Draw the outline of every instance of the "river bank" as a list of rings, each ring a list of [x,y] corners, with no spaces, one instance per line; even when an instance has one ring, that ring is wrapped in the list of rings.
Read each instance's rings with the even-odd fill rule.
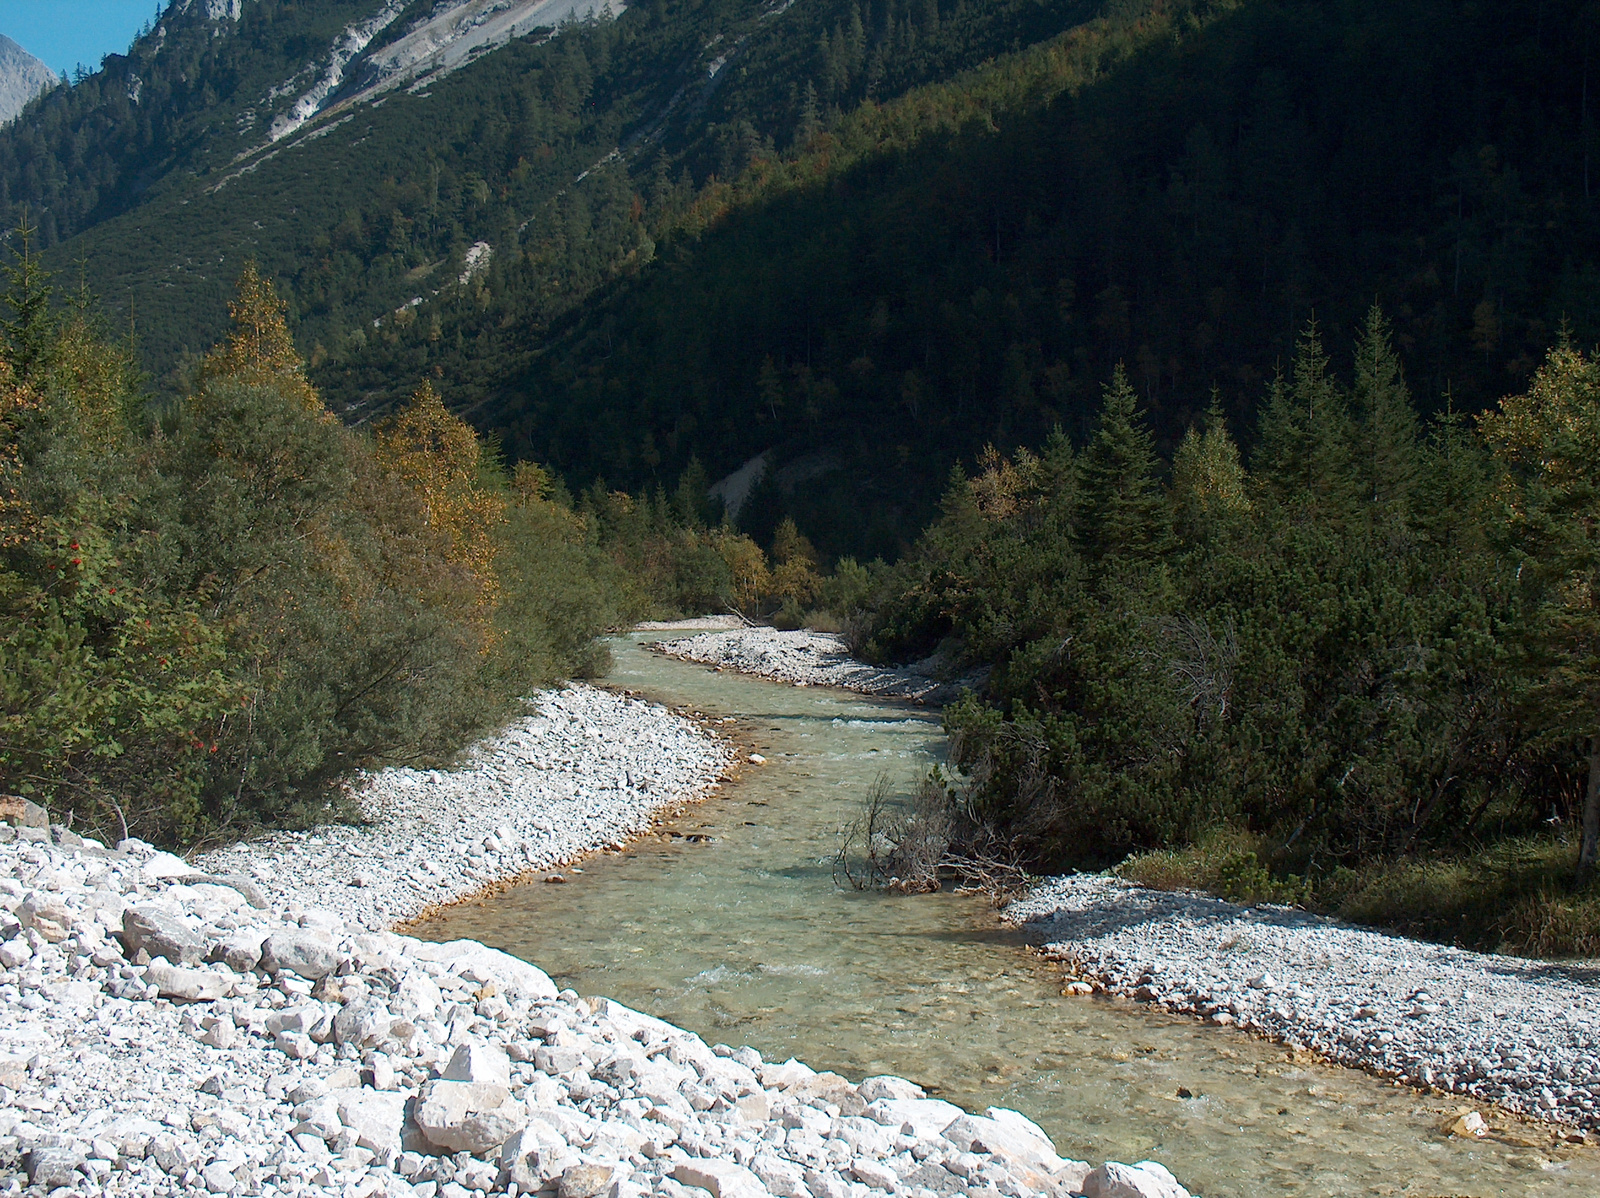
[[[545,1192],[557,1198],[867,1198],[877,1194],[1182,1198],[1186,1193],[1161,1167],[1065,1162],[1038,1128],[1010,1111],[969,1115],[894,1077],[859,1082],[719,1045],[609,1001],[562,992],[536,967],[467,939],[435,945],[380,929],[493,883],[621,840],[658,812],[703,795],[727,763],[728,749],[696,726],[656,705],[582,686],[540,697],[536,712],[481,747],[453,772],[386,771],[362,793],[370,825],[268,837],[187,862],[132,841],[113,852],[55,829],[0,829],[0,1189],[55,1195],[316,1194],[466,1198],[481,1192]]]
[[[1575,1129],[1600,1128],[1600,968],[1594,963],[1552,963],[1479,953],[1387,935],[1281,906],[1245,907],[1198,893],[1152,891],[1104,875],[1049,878],[1002,913],[1063,965],[1086,993],[1090,988],[1253,1032],[1424,1089],[1440,1090]]]
[[[727,744],[658,705],[590,686],[576,685],[538,695],[531,712],[475,747],[451,770],[390,769],[364,781],[358,799],[368,822],[355,826],[325,826],[310,832],[281,832],[203,855],[194,863],[207,873],[248,873],[274,902],[332,911],[345,920],[377,931],[516,877],[552,869],[596,848],[617,847],[648,827],[659,811],[696,801],[715,785],[732,758]]]
[[[1222,1026],[1233,1026],[1425,1090],[1446,1093],[1574,1130],[1600,1127],[1600,964],[1543,962],[1476,953],[1372,931],[1286,908],[1246,907],[1198,894],[1148,890],[1107,876],[1045,878],[1029,895],[1008,907],[1002,916],[1063,965],[1081,992],[1112,994]],[[661,652],[756,674],[871,693],[876,669],[850,660],[836,637],[752,629],[709,633],[660,646]]]
[[[763,625],[700,632],[696,635],[656,642],[655,649],[670,656],[722,669],[728,669],[794,685],[829,686],[881,697],[905,699],[934,706],[950,701],[977,682],[973,677],[946,681],[936,676],[937,666],[932,661],[901,669],[874,667],[853,658],[843,638],[836,634],[806,630],[784,631]]]

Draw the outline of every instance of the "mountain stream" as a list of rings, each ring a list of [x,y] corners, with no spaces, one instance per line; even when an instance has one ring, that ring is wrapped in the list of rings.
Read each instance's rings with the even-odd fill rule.
[[[1061,996],[1060,970],[1029,951],[981,897],[949,893],[910,897],[858,892],[835,885],[833,861],[841,836],[878,776],[905,794],[944,751],[936,712],[832,690],[788,686],[664,658],[643,648],[660,633],[617,639],[609,683],[722,721],[768,759],[623,852],[597,854],[562,872],[568,884],[526,883],[490,898],[461,904],[413,930],[429,938],[475,937],[539,964],[563,986],[609,997],[697,1032],[709,1043],[750,1044],[771,1061],[792,1056],[853,1078],[893,1072],[972,1110],[994,1105],[1019,1109],[1048,1130],[1062,1155],[1086,1160],[1161,1160],[1195,1193],[1210,1198],[1380,1195],[1455,1196],[1600,1194],[1600,1153],[1555,1146],[1544,1128],[1494,1119],[1495,1134],[1480,1143],[1452,1139],[1441,1129],[1465,1106],[1448,1096],[1425,1095],[1252,1038],[1119,1001]]]

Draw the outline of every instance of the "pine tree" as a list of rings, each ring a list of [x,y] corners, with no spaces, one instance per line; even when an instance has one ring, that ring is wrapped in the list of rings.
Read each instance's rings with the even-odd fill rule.
[[[1113,563],[1144,563],[1160,555],[1169,543],[1168,513],[1156,477],[1157,458],[1150,433],[1123,365],[1119,363],[1105,392],[1101,414],[1093,437],[1078,462],[1078,536],[1085,555],[1106,569]]]
[[[1391,342],[1388,325],[1376,303],[1369,309],[1364,330],[1356,351],[1354,401],[1359,424],[1357,432],[1357,468],[1362,484],[1363,498],[1368,499],[1379,512],[1405,511],[1412,498],[1420,467],[1417,417]]]
[[[1582,816],[1579,882],[1592,878],[1600,852],[1600,469],[1600,365],[1563,341],[1536,374],[1527,394],[1502,399],[1498,410],[1481,416],[1481,429],[1503,471],[1497,492],[1504,528],[1513,546],[1523,555],[1518,577],[1532,590],[1533,608],[1527,628],[1528,661],[1538,683],[1534,698],[1551,729],[1588,741],[1589,776]]]

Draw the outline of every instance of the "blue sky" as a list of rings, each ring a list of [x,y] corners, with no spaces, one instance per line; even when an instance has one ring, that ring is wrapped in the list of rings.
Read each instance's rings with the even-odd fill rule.
[[[157,0],[0,0],[0,30],[59,73],[72,71],[77,64],[96,70],[104,54],[125,52],[140,28],[157,14]]]

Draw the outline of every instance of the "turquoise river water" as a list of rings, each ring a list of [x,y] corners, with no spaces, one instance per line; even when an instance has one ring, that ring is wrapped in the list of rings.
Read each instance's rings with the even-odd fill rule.
[[[995,1104],[1020,1110],[1049,1130],[1062,1154],[1080,1159],[1160,1160],[1204,1198],[1380,1195],[1479,1198],[1495,1195],[1600,1195],[1600,1152],[1558,1146],[1546,1128],[1495,1118],[1491,1139],[1467,1144],[1442,1132],[1461,1104],[1305,1058],[1248,1036],[1105,998],[1062,997],[1059,973],[1000,925],[985,899],[950,893],[911,897],[858,893],[835,886],[832,865],[841,832],[882,773],[904,792],[942,755],[943,741],[936,712],[836,691],[788,686],[667,659],[642,647],[659,634],[618,639],[609,683],[720,720],[768,758],[648,839],[585,860],[562,887],[533,881],[489,900],[460,904],[417,930],[429,938],[475,937],[530,960],[582,994],[603,994],[729,1045],[751,1044],[770,1060],[792,1056],[852,1078],[894,1072],[971,1109]]]

